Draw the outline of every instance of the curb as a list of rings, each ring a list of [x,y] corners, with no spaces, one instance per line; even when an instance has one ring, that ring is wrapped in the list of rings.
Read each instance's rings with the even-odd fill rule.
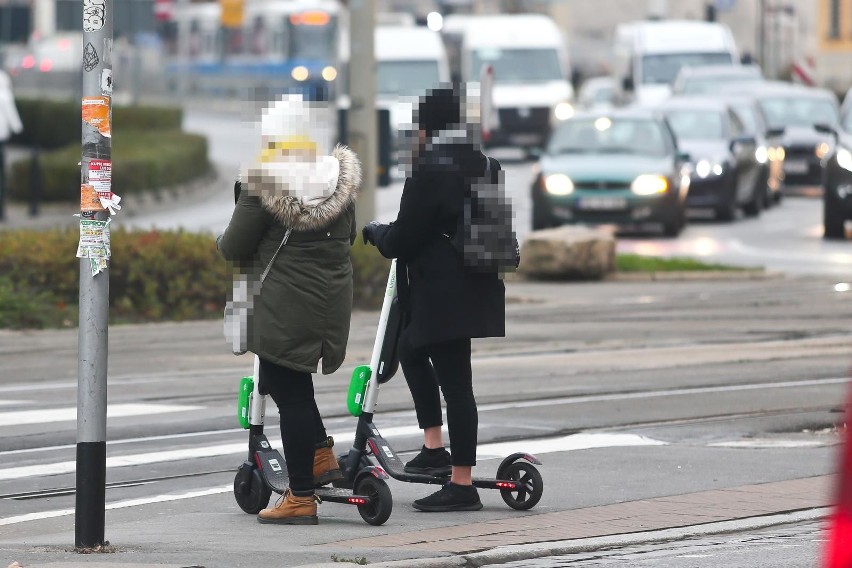
[[[742,532],[826,518],[831,513],[831,507],[818,508],[784,512],[769,515],[646,532],[627,533],[603,537],[501,547],[481,552],[448,557],[416,559],[370,563],[375,568],[479,568],[486,566],[553,556],[558,556],[594,552],[600,550],[639,545],[671,542],[703,536]],[[340,563],[323,563],[298,566],[298,568],[340,568]]]
[[[604,281],[625,282],[668,281],[734,281],[779,279],[784,278],[784,273],[759,269],[757,270],[704,271],[643,272],[617,272],[605,277]]]

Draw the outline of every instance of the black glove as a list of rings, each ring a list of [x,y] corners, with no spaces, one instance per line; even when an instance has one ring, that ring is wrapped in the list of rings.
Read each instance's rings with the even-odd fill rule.
[[[362,237],[365,244],[369,243],[375,246],[375,240],[377,233],[377,229],[382,225],[376,221],[372,221],[363,227],[362,232]]]

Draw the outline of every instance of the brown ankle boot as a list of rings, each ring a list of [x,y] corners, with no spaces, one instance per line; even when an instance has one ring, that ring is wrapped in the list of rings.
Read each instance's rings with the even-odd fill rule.
[[[304,525],[314,525],[318,524],[317,512],[317,501],[316,496],[312,495],[308,496],[295,496],[288,489],[279,499],[275,507],[264,509],[256,516],[260,523]]]
[[[314,485],[318,487],[343,478],[343,474],[340,469],[336,458],[332,450],[333,444],[333,438],[329,436],[326,440],[317,444],[314,458],[313,469]]]

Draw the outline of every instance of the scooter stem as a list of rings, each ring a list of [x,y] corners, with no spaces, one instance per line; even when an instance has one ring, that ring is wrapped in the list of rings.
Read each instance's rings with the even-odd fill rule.
[[[396,269],[397,259],[392,259],[384,298],[372,354],[370,364],[370,379],[366,390],[363,408],[364,413],[373,414],[378,396],[378,366],[381,358],[382,348],[390,312],[394,298],[396,294]]]

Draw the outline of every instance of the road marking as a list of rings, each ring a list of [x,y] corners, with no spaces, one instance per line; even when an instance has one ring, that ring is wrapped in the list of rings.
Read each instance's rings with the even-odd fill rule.
[[[0,426],[15,426],[66,421],[75,421],[77,417],[77,407],[71,408],[61,408],[5,412],[0,412]],[[115,404],[107,406],[107,418],[114,418],[151,415],[202,409],[204,407],[194,406],[166,405],[152,404]]]
[[[809,387],[840,384],[847,384],[851,381],[848,377],[807,380],[767,383],[759,383],[710,387],[688,387],[662,390],[598,395],[582,395],[505,403],[483,404],[478,407],[480,411],[489,411],[516,408],[526,408],[611,401],[704,394],[783,388]]]
[[[535,454],[620,446],[659,446],[667,443],[633,434],[581,433],[561,437],[537,440],[522,440],[481,445],[478,449],[477,459],[486,460],[501,457],[517,451]],[[179,450],[107,458],[107,468],[127,466],[212,456],[245,453],[246,447],[245,443],[203,447],[197,447]],[[122,501],[106,505],[107,510],[131,507],[232,492],[233,485],[229,484],[180,494],[168,494]],[[74,462],[59,462],[59,463],[0,470],[0,479],[12,479],[34,475],[47,475],[74,471]],[[0,526],[59,517],[74,514],[74,509],[62,509],[0,518]],[[421,432],[418,427],[408,426],[388,430],[384,435],[403,435]],[[332,433],[337,441],[352,443],[352,433]]]
[[[741,448],[754,449],[773,449],[823,447],[837,444],[840,440],[795,440],[773,439],[753,439],[751,440],[742,440],[719,442],[708,444],[709,447]]]
[[[226,493],[233,491],[233,484],[215,487],[177,494],[166,494],[143,498],[133,499],[106,504],[105,509],[111,510],[134,507],[142,505],[167,502]],[[33,513],[4,518],[0,518],[0,526],[72,515],[75,513],[75,509],[63,509],[59,510]]]
[[[28,405],[33,403],[33,401],[27,400],[0,400],[0,406],[9,406],[24,405]]]
[[[528,440],[519,440],[481,445],[477,447],[477,459],[481,460],[505,457],[515,452],[527,453],[535,455],[548,453],[573,451],[589,449],[614,447],[649,446],[668,445],[665,442],[634,434],[614,433],[578,433],[556,438]]]

